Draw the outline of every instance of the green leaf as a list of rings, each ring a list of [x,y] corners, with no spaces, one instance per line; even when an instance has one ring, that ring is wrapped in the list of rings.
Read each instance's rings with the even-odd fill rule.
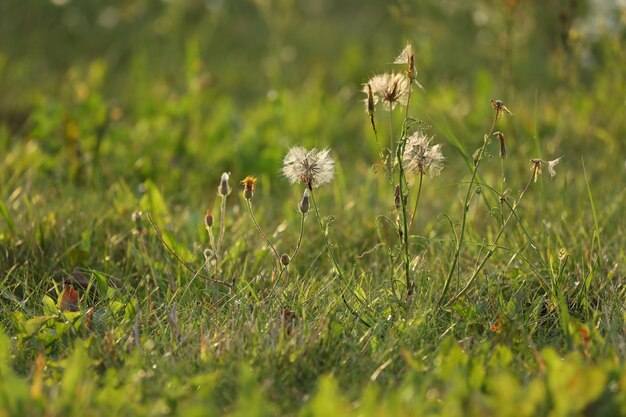
[[[47,295],[45,295],[42,299],[43,309],[45,314],[50,315],[55,315],[59,313],[56,303],[52,298]]]

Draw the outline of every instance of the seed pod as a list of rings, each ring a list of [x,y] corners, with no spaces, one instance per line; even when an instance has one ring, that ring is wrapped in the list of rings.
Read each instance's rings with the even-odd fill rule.
[[[210,228],[213,226],[214,220],[212,213],[210,210],[207,210],[207,212],[204,219],[206,228]]]
[[[290,259],[289,255],[285,254],[282,254],[280,258],[282,265],[286,266],[290,263]]]

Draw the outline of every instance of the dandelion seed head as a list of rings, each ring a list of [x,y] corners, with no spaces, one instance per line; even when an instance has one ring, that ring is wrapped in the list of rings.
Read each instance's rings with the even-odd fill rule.
[[[403,156],[403,161],[407,172],[411,173],[416,173],[422,175],[427,174],[431,177],[439,175],[444,166],[445,158],[441,151],[442,144],[437,144],[431,145],[432,137],[430,139],[423,131],[417,131],[410,136],[407,140]]]
[[[303,182],[310,189],[316,188],[321,185],[332,181],[334,177],[334,162],[330,155],[330,149],[318,150],[314,148],[309,151],[303,147],[292,147],[284,158],[282,172],[287,179],[291,183]]]
[[[367,94],[367,86],[371,87],[374,104],[380,101],[383,103],[383,107],[387,110],[392,110],[396,104],[406,105],[408,101],[408,95],[410,88],[410,81],[404,74],[398,73],[386,73],[384,74],[376,75],[369,80],[364,90]]]

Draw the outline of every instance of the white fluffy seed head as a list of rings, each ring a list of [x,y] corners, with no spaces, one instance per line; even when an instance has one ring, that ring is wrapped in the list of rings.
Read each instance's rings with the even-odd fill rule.
[[[431,145],[432,138],[429,138],[424,132],[419,131],[412,134],[407,140],[403,156],[403,161],[406,171],[410,173],[414,173],[422,175],[427,174],[431,177],[439,175],[444,166],[445,158],[441,151],[441,144]]]
[[[303,182],[310,189],[316,188],[322,184],[331,182],[334,177],[334,162],[330,155],[330,149],[318,150],[314,148],[309,151],[302,147],[292,147],[284,158],[282,172],[285,177],[292,183]]]

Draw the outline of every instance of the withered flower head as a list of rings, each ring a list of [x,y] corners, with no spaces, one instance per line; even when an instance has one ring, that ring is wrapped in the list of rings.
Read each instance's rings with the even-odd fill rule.
[[[423,89],[422,85],[416,80],[417,74],[415,63],[415,59],[412,46],[409,42],[407,44],[400,54],[398,55],[394,61],[394,64],[402,64],[407,65],[406,75],[410,82],[415,82],[417,86],[421,89]]]
[[[499,141],[500,145],[500,158],[504,159],[506,156],[507,152],[506,150],[505,137],[503,133],[499,131],[498,131],[493,134],[493,135],[497,137]]]
[[[292,147],[284,158],[282,172],[285,177],[292,183],[303,182],[311,190],[325,183],[331,182],[334,176],[334,160],[329,156],[330,150],[328,149],[318,150],[314,148],[308,152],[304,147]]]
[[[534,158],[530,161],[531,165],[530,168],[533,174],[532,178],[535,183],[538,177],[541,173],[541,166],[546,165],[551,178],[557,175],[556,174],[555,166],[558,164],[563,157],[562,156],[554,160],[548,161],[544,161],[540,159]]]
[[[498,115],[504,112],[509,113],[507,114],[512,115],[512,113],[504,104],[501,100],[492,99],[490,100],[492,108],[496,111]]]
[[[375,110],[375,98],[373,94],[371,85],[369,82],[363,85],[363,90],[362,90],[367,96],[364,100],[366,113],[370,114],[368,115],[373,115]]]
[[[412,172],[421,175],[428,173],[431,177],[439,174],[443,168],[443,163],[445,159],[441,151],[441,144],[431,145],[432,138],[429,138],[423,131],[417,131],[410,136],[407,141],[403,156],[403,161],[407,172]]]
[[[541,173],[541,165],[543,161],[540,159],[535,158],[531,159],[530,164],[531,164],[530,169],[532,173],[532,181],[536,183],[538,177]]]
[[[244,198],[248,200],[252,198],[256,189],[256,183],[257,179],[256,178],[251,176],[246,176],[241,182],[242,185],[244,185],[244,189],[243,194]]]
[[[396,73],[384,73],[386,74],[377,75],[371,78],[367,84],[372,91],[374,104],[376,104],[382,100],[383,106],[386,110],[392,110],[396,104],[406,105],[408,101],[408,94],[410,87],[410,81],[404,74]]]

